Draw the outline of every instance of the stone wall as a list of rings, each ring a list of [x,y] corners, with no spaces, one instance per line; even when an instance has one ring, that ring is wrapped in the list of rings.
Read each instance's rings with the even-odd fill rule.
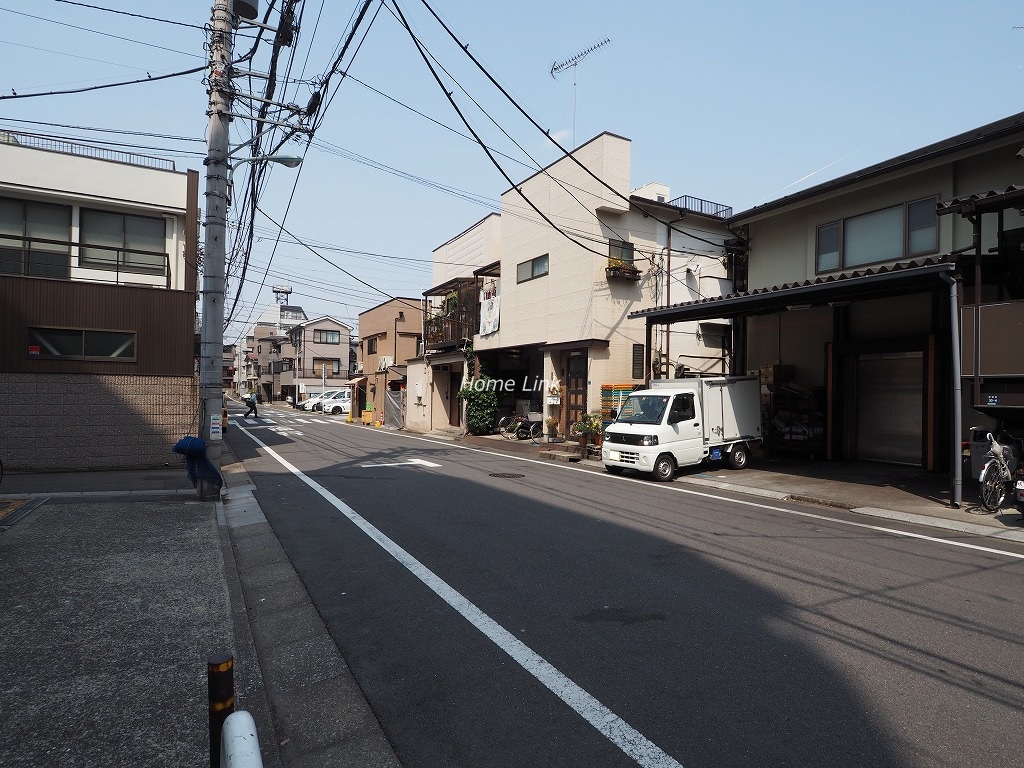
[[[157,467],[181,462],[181,458],[170,450],[182,436],[198,434],[199,387],[197,377],[176,377],[61,374],[25,374],[0,372],[0,455],[6,471],[46,472]]]

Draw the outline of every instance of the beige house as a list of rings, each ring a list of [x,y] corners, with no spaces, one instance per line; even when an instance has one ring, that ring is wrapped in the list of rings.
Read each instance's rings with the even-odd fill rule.
[[[323,316],[294,326],[287,331],[287,347],[293,351],[292,365],[285,389],[295,402],[307,399],[312,396],[347,384],[350,378],[351,328],[333,317]]]
[[[395,298],[360,313],[358,318],[360,341],[358,367],[361,363],[362,373],[353,378],[353,414],[369,410],[373,415],[371,419],[396,428],[405,427],[404,411],[407,361],[418,356],[422,338],[422,301],[417,298]]]
[[[466,372],[466,353],[471,349],[480,370],[496,382],[500,415],[538,413],[558,419],[562,433],[584,413],[614,407],[613,397],[654,377],[670,377],[682,372],[723,373],[730,365],[728,322],[678,323],[646,339],[644,320],[628,317],[638,307],[664,301],[679,301],[719,294],[731,286],[727,279],[725,242],[732,236],[723,224],[732,209],[694,197],[671,199],[668,186],[652,183],[630,192],[630,140],[605,132],[503,194],[501,214],[489,216],[435,251],[435,279],[447,278],[426,292],[425,358],[409,378],[415,394],[409,409],[413,424],[424,431],[462,426],[456,394]],[[646,363],[648,345],[654,350],[653,362]]]
[[[636,313],[651,325],[722,316],[735,318],[738,371],[766,370],[772,397],[768,447],[831,460],[864,460],[909,465],[952,474],[954,492],[960,487],[960,446],[973,426],[1019,433],[1024,422],[1024,365],[1016,351],[1016,333],[1024,324],[1024,215],[1023,112],[731,216],[728,222],[742,238],[736,245],[737,290],[717,299],[684,301]]]

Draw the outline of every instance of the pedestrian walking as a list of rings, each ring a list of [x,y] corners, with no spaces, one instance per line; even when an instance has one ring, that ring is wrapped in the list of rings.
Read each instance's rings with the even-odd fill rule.
[[[258,418],[258,411],[257,407],[258,403],[258,397],[256,392],[251,392],[248,397],[248,409],[244,415],[244,417],[248,417],[251,412],[254,417]]]

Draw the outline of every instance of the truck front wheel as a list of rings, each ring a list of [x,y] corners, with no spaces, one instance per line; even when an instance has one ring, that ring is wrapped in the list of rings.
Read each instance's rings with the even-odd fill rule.
[[[670,454],[662,454],[657,460],[654,466],[653,471],[654,478],[660,482],[667,482],[673,479],[676,469],[676,465],[674,460]]]
[[[749,461],[749,453],[746,444],[736,444],[733,448],[727,455],[727,465],[732,469],[737,470],[745,468]]]

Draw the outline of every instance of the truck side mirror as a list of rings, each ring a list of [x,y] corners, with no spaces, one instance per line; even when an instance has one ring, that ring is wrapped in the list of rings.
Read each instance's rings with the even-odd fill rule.
[[[612,408],[614,409],[610,409],[610,416],[611,420],[615,420],[617,417],[617,409]]]

